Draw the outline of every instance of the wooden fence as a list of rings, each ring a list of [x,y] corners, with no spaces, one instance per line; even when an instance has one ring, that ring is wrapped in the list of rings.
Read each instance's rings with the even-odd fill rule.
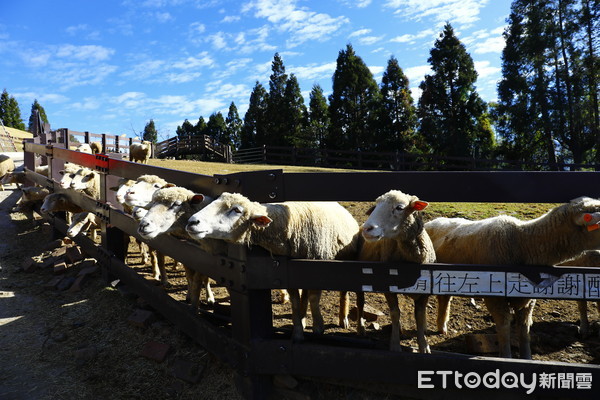
[[[483,396],[519,398],[530,398],[523,388],[459,388],[452,381],[442,387],[442,375],[430,376],[434,389],[418,389],[423,382],[419,371],[455,371],[463,374],[467,373],[524,374],[529,383],[533,374],[571,374],[589,379],[589,389],[544,388],[538,386],[533,394],[537,398],[577,398],[598,399],[600,395],[600,365],[504,359],[438,352],[427,355],[405,352],[393,352],[373,346],[372,341],[345,338],[330,334],[320,337],[309,334],[303,343],[292,342],[289,334],[274,329],[270,290],[278,288],[309,288],[339,291],[391,291],[436,294],[435,275],[441,271],[454,276],[465,276],[470,273],[502,275],[504,281],[508,272],[513,273],[531,289],[525,296],[543,298],[600,300],[600,268],[556,267],[380,263],[374,262],[301,260],[269,255],[261,249],[230,245],[227,255],[215,256],[205,253],[192,243],[164,235],[147,243],[153,247],[229,288],[231,295],[230,316],[223,320],[193,313],[188,306],[174,300],[160,288],[150,285],[125,263],[124,234],[138,237],[136,223],[114,205],[113,193],[108,190],[120,177],[134,179],[143,174],[156,174],[175,184],[215,197],[224,191],[241,193],[255,201],[370,201],[391,189],[400,189],[431,201],[462,202],[565,202],[582,194],[583,187],[589,196],[600,197],[599,191],[593,183],[600,178],[597,172],[380,172],[358,173],[285,173],[275,170],[208,176],[133,163],[104,155],[91,155],[68,150],[58,145],[25,143],[25,160],[29,179],[54,191],[61,191],[57,183],[58,172],[66,161],[97,169],[101,178],[101,196],[97,200],[72,191],[64,192],[76,203],[102,218],[102,240],[99,246],[80,234],[76,239],[87,253],[98,259],[106,275],[116,277],[202,346],[235,370],[240,390],[246,398],[259,399],[270,397],[273,375],[285,374],[365,382],[415,398],[479,398]],[[32,172],[36,159],[35,154],[46,157],[50,168],[50,179]],[[578,283],[571,291],[555,290],[555,285],[566,281]],[[65,233],[65,222],[56,216],[50,220],[58,230]],[[507,296],[507,290],[499,290],[485,295]],[[451,295],[472,297],[473,293],[455,291]]]
[[[308,148],[285,147],[265,145],[258,147],[238,150],[232,155],[234,163],[312,166],[372,170],[411,171],[478,171],[501,170],[555,170],[560,171],[597,170],[600,166],[596,164],[581,164],[559,163],[553,165],[525,160],[479,159],[468,157],[457,157],[441,156],[434,154],[420,154],[403,152],[361,151],[354,151]]]
[[[232,154],[230,146],[224,145],[216,141],[211,137],[207,135],[197,135],[184,138],[173,137],[161,142],[157,143],[156,148],[156,157],[160,158],[171,157],[178,157],[190,155],[198,155],[206,157],[211,160],[225,162],[229,163],[232,162]]]

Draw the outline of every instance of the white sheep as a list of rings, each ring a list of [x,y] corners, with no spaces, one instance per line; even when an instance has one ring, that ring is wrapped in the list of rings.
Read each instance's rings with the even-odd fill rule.
[[[81,152],[83,153],[92,154],[92,149],[89,143],[81,143],[76,147],[75,151]]]
[[[185,188],[168,185],[154,192],[151,204],[139,224],[138,233],[146,239],[155,239],[159,234],[168,233],[179,238],[189,238],[185,230],[187,222],[191,216],[209,203],[211,199],[201,194],[197,194]],[[205,287],[207,295],[207,303],[214,304],[215,299],[210,286],[209,278],[184,265],[188,286],[188,294],[187,299],[191,304],[194,310],[198,309],[201,287]],[[210,239],[206,239],[195,242],[205,251],[211,254],[224,254],[227,250],[224,242]]]
[[[57,212],[61,211],[75,213],[80,213],[84,211],[80,206],[72,202],[66,194],[62,193],[53,193],[46,196],[40,208],[41,213]]]
[[[70,188],[77,191],[81,191],[91,197],[97,199],[100,197],[100,177],[98,173],[91,169],[85,167],[81,168],[74,174],[70,183]]]
[[[64,169],[59,171],[61,178],[59,184],[62,189],[66,189],[70,188],[71,183],[73,180],[76,174],[82,167],[78,165],[74,164],[65,164]]]
[[[297,258],[330,260],[337,259],[356,259],[359,225],[349,212],[338,203],[328,202],[307,202],[261,203],[253,202],[240,194],[224,192],[221,196],[191,217],[186,225],[186,229],[192,238],[199,239],[211,238],[249,246],[256,245],[263,247],[273,254]],[[303,340],[303,330],[306,311],[300,301],[299,290],[289,290],[292,307],[293,340]],[[321,290],[308,290],[308,299],[310,303],[313,320],[313,333],[324,333],[324,324],[319,305]]]
[[[600,250],[589,250],[570,260],[561,263],[560,266],[572,266],[595,267],[600,267]],[[590,336],[590,330],[587,309],[587,303],[585,300],[577,301],[580,318],[580,333],[583,338]],[[596,301],[596,307],[599,313],[600,311],[600,301]]]
[[[35,167],[34,172],[44,176],[48,177],[49,169],[48,165],[42,165],[44,166],[39,166]]]
[[[505,265],[518,264],[543,265],[554,265],[577,256],[586,250],[600,248],[600,230],[588,230],[588,227],[597,225],[600,220],[600,201],[587,197],[581,197],[553,209],[546,214],[533,220],[525,221],[509,216],[500,216],[477,221],[471,221],[461,218],[439,218],[425,224],[425,228],[433,242],[438,262],[445,263],[487,264]],[[531,359],[530,338],[530,329],[535,300],[524,298],[484,297],[485,303],[495,322],[500,350],[500,356],[511,357],[510,339],[511,309],[515,312],[517,329],[520,337],[520,357]],[[441,314],[446,314],[444,310],[440,310]]]
[[[96,241],[97,233],[96,235],[97,230],[101,228],[101,221],[99,217],[93,213],[89,212],[81,212],[73,215],[72,221],[67,231],[67,235],[72,238],[76,236],[81,232],[85,233],[91,230],[92,236],[92,240]]]
[[[15,167],[13,159],[10,156],[6,155],[0,154],[0,179],[2,179],[8,174],[14,171]],[[4,183],[0,183],[0,187],[3,192],[4,190]]]
[[[138,161],[138,162],[147,164],[149,159],[151,155],[151,149],[152,143],[149,141],[144,141],[140,143],[132,143],[129,148],[129,155],[130,161],[134,162]]]
[[[427,207],[428,203],[420,200],[415,196],[409,195],[397,190],[392,190],[377,198],[375,206],[371,209],[369,217],[362,227],[362,235],[365,241],[361,247],[358,259],[364,261],[394,262],[431,263],[436,261],[435,251],[429,235],[425,232],[423,219],[419,212]],[[417,340],[420,353],[431,353],[426,337],[426,309],[429,295],[409,295],[414,301],[414,312],[417,329]],[[390,350],[400,351],[400,313],[397,294],[393,293],[384,293],[389,307],[392,324],[392,331],[390,341]],[[359,325],[364,333],[364,320],[359,299],[358,311],[359,315]]]

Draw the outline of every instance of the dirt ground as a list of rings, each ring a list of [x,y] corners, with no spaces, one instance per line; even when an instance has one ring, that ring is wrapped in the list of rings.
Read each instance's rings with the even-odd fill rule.
[[[98,271],[85,280],[81,291],[58,290],[48,286],[55,277],[52,268],[34,268],[32,272],[21,272],[23,261],[32,256],[40,264],[54,251],[50,227],[11,210],[19,195],[18,191],[7,190],[0,195],[0,327],[0,400],[19,399],[235,399],[240,398],[233,383],[233,372],[169,323],[159,317],[147,327],[133,326],[128,320],[134,311],[148,308],[123,288],[107,286]],[[538,300],[532,330],[533,359],[600,364],[600,340],[597,323],[593,324],[593,334],[585,339],[578,336],[578,314],[575,301]],[[493,324],[480,299],[473,305],[467,298],[458,298],[454,301],[448,336],[435,333],[436,301],[432,298],[428,311],[428,340],[433,350],[467,353],[465,338],[470,333],[494,333]],[[399,397],[299,378],[295,393],[314,399],[351,398],[356,399],[395,399]],[[390,328],[383,295],[369,294],[366,303],[385,314],[367,326],[368,336],[387,343]],[[337,327],[338,293],[326,292],[321,300],[328,334],[352,334],[356,328],[345,330]],[[401,296],[402,322],[404,330],[402,345],[416,347],[412,301]],[[181,301],[185,299],[185,273],[169,260],[170,295]],[[154,342],[169,346],[169,351],[164,361],[158,362],[142,356],[145,346]],[[274,325],[286,329],[291,328],[289,305],[274,304]],[[137,245],[132,244],[129,265],[143,274],[150,275],[150,266],[143,265]],[[346,206],[361,220],[367,206],[355,203]],[[228,296],[223,288],[216,286],[215,291],[218,303],[226,301]],[[74,277],[83,267],[77,264],[66,272]],[[592,322],[599,318],[595,307],[589,307]],[[181,366],[185,367],[185,375],[180,372]]]

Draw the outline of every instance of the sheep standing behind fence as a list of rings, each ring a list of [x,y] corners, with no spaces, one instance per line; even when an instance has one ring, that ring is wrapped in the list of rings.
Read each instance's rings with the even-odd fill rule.
[[[211,238],[248,246],[257,245],[266,249],[273,254],[298,258],[330,260],[337,259],[355,259],[358,248],[358,223],[346,209],[337,203],[331,202],[309,202],[261,203],[253,202],[239,194],[226,192],[189,219],[186,229],[192,238],[199,239]],[[301,304],[299,290],[289,290],[292,307],[293,339],[298,341],[303,339],[304,320],[306,315],[306,309]],[[324,332],[324,323],[319,304],[322,290],[308,290],[308,298],[313,319],[313,332],[320,334]]]
[[[427,207],[428,203],[420,200],[415,196],[405,194],[400,191],[393,190],[377,198],[369,217],[362,227],[362,235],[365,241],[361,247],[358,260],[367,261],[378,261],[385,262],[398,261],[420,263],[432,263],[436,261],[435,253],[432,242],[424,228],[424,223],[419,212]],[[414,311],[417,329],[417,338],[420,353],[431,353],[426,337],[426,309],[429,295],[409,295],[414,301],[415,307]],[[397,294],[393,293],[384,293],[389,307],[392,324],[392,331],[390,339],[390,350],[400,351],[400,313]],[[365,303],[361,295],[358,303],[359,325],[364,333],[364,322],[360,302]]]
[[[471,221],[461,218],[439,218],[425,224],[425,228],[433,242],[438,262],[445,263],[484,264],[509,265],[514,264],[553,265],[580,255],[583,251],[600,247],[600,229],[595,229],[600,221],[600,201],[587,197],[581,197],[555,208],[543,216],[526,222],[510,216],[500,216],[477,221]],[[511,319],[513,309],[520,338],[520,357],[531,359],[530,338],[530,331],[535,300],[526,298],[484,297],[485,303],[495,322],[500,349],[500,357],[511,357],[510,337]],[[448,315],[447,311],[439,307],[439,312],[443,315]]]
[[[151,155],[151,149],[152,143],[149,141],[144,141],[141,143],[134,143],[129,146],[129,155],[130,161],[135,162],[146,163],[147,165],[149,159]]]

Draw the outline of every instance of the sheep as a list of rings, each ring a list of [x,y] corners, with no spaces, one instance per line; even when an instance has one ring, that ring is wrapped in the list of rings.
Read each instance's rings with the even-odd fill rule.
[[[134,143],[130,145],[129,149],[129,153],[130,161],[134,162],[138,161],[138,162],[147,164],[151,154],[151,149],[152,143],[149,141],[144,141],[140,143]]]
[[[101,226],[101,221],[99,217],[93,213],[89,212],[81,212],[74,215],[71,223],[67,231],[67,236],[72,238],[76,236],[81,232],[88,232],[91,228],[92,236],[92,240],[96,241],[96,232]]]
[[[75,213],[80,213],[84,211],[81,207],[71,201],[67,195],[63,193],[53,193],[46,196],[40,210],[42,213],[57,212],[61,211]]]
[[[159,189],[167,185],[167,181],[155,175],[141,175],[136,181],[126,192],[124,198],[125,203],[132,207],[137,206],[146,208],[151,203],[154,192]]]
[[[596,267],[600,266],[600,250],[589,250],[570,260],[561,263],[560,266],[573,266]],[[590,333],[589,322],[587,311],[587,302],[584,300],[577,301],[580,318],[580,333],[583,338],[588,337]],[[596,303],[596,307],[600,313],[600,300]]]
[[[240,194],[224,192],[214,201],[192,216],[186,226],[186,230],[193,239],[211,238],[248,246],[259,245],[274,254],[306,259],[355,259],[357,254],[358,235],[359,227],[357,222],[347,210],[338,203],[328,202],[305,202],[261,203],[253,202]],[[300,301],[299,290],[289,290],[292,307],[293,341],[303,341],[303,333],[305,310]],[[324,332],[324,324],[319,305],[321,290],[309,290],[308,294],[313,320],[313,332],[320,334]]]
[[[79,169],[74,175],[70,183],[70,188],[77,191],[81,191],[91,197],[97,199],[100,197],[100,178],[98,173],[88,168],[83,167]]]
[[[16,172],[12,171],[14,172],[7,173],[0,181],[2,185],[14,184],[16,185],[18,189],[20,189],[22,184],[26,183],[26,176],[25,172],[21,171],[22,172]]]
[[[66,189],[70,188],[71,183],[73,180],[76,174],[82,167],[75,164],[65,164],[63,170],[59,171],[61,178],[59,185],[62,189]]]
[[[376,205],[371,209],[369,217],[360,230],[364,241],[359,252],[358,259],[364,261],[380,261],[384,262],[397,261],[420,263],[432,263],[436,261],[435,251],[432,242],[424,228],[424,222],[419,212],[427,207],[428,203],[420,200],[415,196],[409,195],[397,190],[392,190],[376,198]],[[420,353],[431,353],[426,337],[426,309],[429,295],[409,295],[414,301],[414,311],[417,329],[417,340]],[[384,293],[390,310],[390,315],[392,322],[392,331],[390,339],[390,349],[394,351],[400,351],[400,313],[397,294],[393,293]],[[364,331],[361,307],[360,303],[365,301],[359,299],[359,323]]]
[[[91,149],[92,154],[96,154],[103,153],[103,151],[102,144],[99,142],[92,142],[89,144]]]
[[[169,185],[154,192],[151,203],[147,212],[139,222],[138,233],[146,239],[155,239],[159,234],[168,233],[179,238],[189,238],[185,230],[185,225],[190,217],[209,203],[212,199],[182,187]],[[184,265],[188,286],[188,298],[194,310],[197,310],[200,296],[201,284],[205,287],[207,294],[207,303],[214,304],[215,299],[210,286],[209,278]],[[225,243],[218,240],[206,239],[195,242],[204,250],[212,254],[224,254],[226,250]]]
[[[0,154],[0,179],[2,179],[8,174],[14,171],[15,167],[14,162],[10,156]],[[4,191],[4,183],[1,183],[0,186],[1,190]]]
[[[84,153],[92,154],[92,149],[89,143],[82,143],[78,145],[75,150],[76,151]]]
[[[600,220],[600,200],[584,197],[580,197],[551,210],[546,214],[533,220],[525,221],[509,216],[500,216],[477,221],[471,221],[461,218],[439,218],[425,224],[425,229],[433,241],[438,263],[463,263],[507,265],[514,264],[553,265],[577,256],[586,250],[600,247],[600,230],[593,230]],[[523,298],[484,297],[484,301],[496,325],[501,356],[511,358],[510,337],[511,309],[514,310],[520,341],[520,357],[531,359],[530,338],[530,329],[535,300]],[[448,314],[440,307],[439,313]]]
[[[44,176],[48,177],[49,169],[48,165],[42,165],[44,166],[39,166],[35,167],[34,171],[39,174]]]
[[[49,193],[49,191],[47,188],[37,187],[25,187],[21,189],[22,193],[21,198],[18,204],[14,209],[15,211],[19,211],[27,214],[28,219],[33,219],[33,209],[41,204]]]

